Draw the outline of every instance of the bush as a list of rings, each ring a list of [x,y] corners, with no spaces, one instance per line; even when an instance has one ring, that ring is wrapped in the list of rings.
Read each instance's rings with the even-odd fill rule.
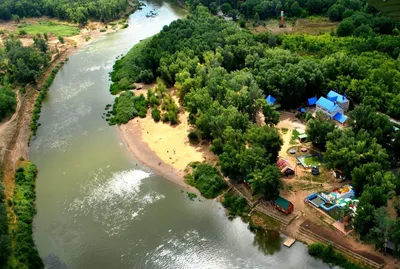
[[[11,242],[8,233],[8,227],[7,216],[6,207],[4,203],[3,202],[5,198],[3,190],[2,179],[2,171],[0,168],[0,268],[5,268],[6,264],[7,264],[8,258],[10,251],[10,246]]]
[[[33,240],[32,231],[32,223],[35,213],[36,215],[35,204],[35,200],[36,196],[35,191],[35,183],[37,172],[37,167],[33,164],[28,162],[17,168],[15,175],[15,183],[13,199],[14,211],[17,218],[17,228],[13,234],[15,242],[13,246],[13,255],[17,264],[17,268],[43,268],[44,266],[42,261],[39,256]]]
[[[134,96],[133,92],[127,91],[129,92],[124,92],[118,97],[116,97],[112,113],[114,117],[110,119],[110,125],[117,124],[122,124],[126,123],[130,120],[138,116],[142,118],[146,117],[148,109],[148,104],[146,99],[142,94],[139,96]]]
[[[219,172],[214,166],[207,164],[202,163],[200,164],[196,164],[193,170],[192,177],[193,175],[193,180],[188,182],[198,189],[204,197],[209,198],[214,198],[220,194],[223,190],[227,188],[227,184],[226,183],[221,176]]]
[[[19,30],[19,35],[22,36],[26,35],[27,33],[24,29],[20,29],[22,30]]]
[[[140,82],[149,83],[153,82],[154,78],[153,74],[151,70],[142,70],[139,74],[136,79],[136,82]]]
[[[335,251],[334,252],[332,245],[327,246],[321,243],[314,243],[309,245],[308,246],[308,252],[310,255],[321,259],[326,263],[339,266],[345,269],[365,269],[369,268],[349,261],[341,252]]]
[[[152,110],[151,115],[152,113],[152,117],[155,122],[159,122],[161,118],[161,114],[160,116],[161,113],[159,109],[155,107]]]
[[[65,40],[63,36],[58,36],[58,39],[61,44],[64,44],[65,42]]]
[[[224,206],[225,207],[229,209],[231,214],[234,215],[239,215],[244,213],[248,213],[250,208],[249,207],[247,204],[246,200],[242,197],[237,195],[227,194],[226,194],[222,203]]]
[[[199,137],[197,133],[193,131],[189,132],[188,136],[190,143],[195,144],[197,144],[199,141]]]
[[[353,32],[355,27],[354,26],[353,22],[350,18],[346,18],[348,19],[343,20],[340,24],[337,30],[337,35],[341,37],[352,35]]]

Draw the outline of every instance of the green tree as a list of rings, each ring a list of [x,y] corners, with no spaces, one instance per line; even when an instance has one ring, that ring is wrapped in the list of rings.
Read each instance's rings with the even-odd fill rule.
[[[381,208],[380,208],[374,211],[374,227],[369,231],[368,236],[369,241],[373,242],[378,248],[384,250],[382,251],[386,252],[385,247],[384,247],[387,240],[390,240],[391,233],[395,224],[395,222],[382,206]]]
[[[348,18],[344,20],[343,20],[340,24],[337,30],[337,35],[342,37],[352,35],[353,32],[355,28],[353,21],[349,18]]]
[[[306,131],[307,137],[313,143],[321,146],[325,146],[327,139],[328,134],[332,132],[335,128],[335,123],[327,118],[324,113],[318,112],[317,112],[316,116],[314,119],[310,119],[307,123]]]
[[[360,105],[353,110],[350,114],[349,126],[352,127],[353,131],[357,134],[362,129],[366,131],[373,137],[377,139],[377,142],[386,147],[389,145],[394,137],[394,129],[392,124],[387,116],[381,113],[377,113],[375,109],[370,106]]]
[[[228,3],[223,3],[220,7],[220,9],[224,15],[226,15],[232,10],[232,6]]]
[[[248,176],[252,188],[254,192],[262,194],[265,199],[269,201],[275,201],[279,194],[279,190],[282,186],[280,170],[274,165],[267,165],[264,169],[260,170],[255,170]]]

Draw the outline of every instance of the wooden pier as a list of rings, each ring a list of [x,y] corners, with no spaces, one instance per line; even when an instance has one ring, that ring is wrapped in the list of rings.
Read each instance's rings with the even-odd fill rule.
[[[287,247],[290,248],[296,241],[296,239],[289,237],[288,236],[283,244]]]

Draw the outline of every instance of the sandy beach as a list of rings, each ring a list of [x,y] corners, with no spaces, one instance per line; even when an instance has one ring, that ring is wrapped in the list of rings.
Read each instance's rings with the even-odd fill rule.
[[[155,122],[149,113],[146,118],[136,118],[118,127],[122,138],[130,151],[138,160],[155,171],[155,172],[184,187],[191,191],[198,193],[197,189],[188,185],[184,182],[185,170],[189,163],[198,161],[202,162],[206,160],[213,163],[217,161],[217,157],[208,150],[208,145],[191,145],[187,136],[190,130],[190,127],[187,121],[188,113],[179,113],[180,124],[172,127],[169,123]]]

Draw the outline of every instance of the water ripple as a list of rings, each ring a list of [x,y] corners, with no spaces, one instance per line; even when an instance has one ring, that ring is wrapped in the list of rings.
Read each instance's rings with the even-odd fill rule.
[[[153,191],[144,191],[141,187],[143,180],[149,177],[151,174],[140,170],[127,170],[120,172],[114,173],[110,179],[105,180],[103,171],[100,171],[95,177],[95,179],[81,189],[82,194],[81,198],[76,198],[67,209],[70,211],[76,211],[76,217],[82,215],[87,216],[92,215],[95,221],[100,223],[105,231],[110,235],[115,235],[125,230],[129,225],[131,221],[137,218],[144,213],[145,207],[166,197]]]

